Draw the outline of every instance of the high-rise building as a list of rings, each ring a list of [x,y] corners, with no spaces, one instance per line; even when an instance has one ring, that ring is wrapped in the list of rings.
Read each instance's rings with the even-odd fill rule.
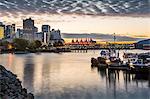
[[[61,35],[60,30],[56,30],[52,29],[51,34],[50,40],[62,40],[62,39]]]
[[[34,40],[34,35],[35,31],[34,20],[33,20],[31,18],[23,20],[23,38],[29,40],[30,41]]]
[[[37,33],[38,32],[38,28],[36,27],[34,27],[34,33]]]
[[[5,30],[5,26],[4,25],[0,25],[0,39],[3,39],[4,37]]]
[[[12,27],[12,25],[7,25],[6,27],[5,34],[5,38],[10,38],[13,30]]]
[[[49,33],[50,31],[50,26],[48,25],[42,25],[42,32],[46,32]]]
[[[23,30],[18,28],[16,34],[16,38],[23,38]]]
[[[15,24],[12,24],[12,30],[11,37],[12,39],[15,35]]]
[[[50,39],[50,26],[48,25],[42,25],[42,29],[43,37],[43,41],[44,43],[48,43]]]
[[[0,23],[0,39],[3,39],[5,34],[5,26],[1,21]]]
[[[44,42],[44,38],[43,40],[44,37],[43,32],[36,32],[35,35],[35,40],[40,40],[38,41]]]
[[[5,38],[9,38],[13,39],[15,35],[15,24],[11,24],[13,25],[7,25],[6,27],[5,34]]]
[[[64,40],[62,39],[60,30],[56,30],[52,29],[50,36],[50,43],[53,44],[59,42],[65,43],[64,42]]]

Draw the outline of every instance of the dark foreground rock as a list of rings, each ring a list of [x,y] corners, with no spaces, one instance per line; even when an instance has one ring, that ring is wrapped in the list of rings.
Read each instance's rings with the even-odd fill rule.
[[[28,93],[27,90],[28,89],[22,88],[21,82],[18,78],[17,80],[17,76],[11,72],[7,70],[2,66],[0,64],[0,99],[34,99],[34,97],[32,93]]]

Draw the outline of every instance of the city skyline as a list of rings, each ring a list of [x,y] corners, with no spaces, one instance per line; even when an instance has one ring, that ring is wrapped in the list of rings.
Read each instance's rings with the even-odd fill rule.
[[[90,0],[84,1],[86,0],[64,0],[60,1],[54,0],[21,0],[23,1],[17,0],[12,0],[14,1],[7,0],[3,0],[5,1],[0,1],[0,17],[0,21],[2,21],[6,23],[7,24],[11,24],[15,23],[18,28],[22,28],[22,20],[26,19],[31,17],[35,22],[35,26],[38,27],[39,31],[41,31],[41,27],[43,24],[47,24],[51,26],[52,28],[59,29],[64,33],[94,33],[111,34],[115,33],[118,35],[145,38],[149,38],[150,31],[149,26],[150,28],[150,17],[149,19],[150,13],[148,9],[149,9],[148,0],[118,0]]]
[[[49,15],[39,16],[37,15],[33,17],[29,15],[27,18],[32,17],[35,21],[35,26],[38,27],[39,31],[41,31],[41,27],[43,24],[47,24],[51,26],[51,28],[61,29],[62,33],[94,33],[111,34],[115,33],[118,35],[136,37],[142,37],[146,38],[150,37],[149,34],[148,36],[150,30],[149,27],[150,26],[149,24],[150,18],[136,17],[123,17],[117,16],[113,17],[109,16],[95,16],[81,15],[83,16],[75,15]],[[21,28],[23,27],[22,22],[23,19],[19,18],[20,19],[13,19],[13,21],[7,17],[1,19],[7,24],[11,24],[15,23],[17,28]],[[50,18],[48,20],[48,17],[52,17]],[[79,22],[79,20],[81,21],[83,22]],[[25,16],[24,20],[26,18]],[[41,16],[41,21],[40,19]],[[98,20],[98,24],[97,22]],[[46,18],[43,18],[44,17]],[[60,17],[62,18],[59,18]],[[90,24],[91,23],[93,24]],[[123,24],[120,24],[121,23]]]

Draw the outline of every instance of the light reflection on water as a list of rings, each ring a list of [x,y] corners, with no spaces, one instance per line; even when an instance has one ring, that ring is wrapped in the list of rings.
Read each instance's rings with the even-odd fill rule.
[[[110,72],[107,70],[101,70],[97,68],[91,68],[91,62],[90,64],[91,57],[96,57],[99,55],[99,51],[88,51],[88,53],[64,53],[60,54],[48,53],[38,54],[40,55],[34,54],[18,55],[6,54],[0,55],[0,64],[4,65],[8,69],[12,71],[13,71],[13,73],[17,74],[19,79],[22,81],[24,87],[26,87],[29,91],[34,93],[36,99],[122,99],[149,99],[150,95],[149,83],[148,80],[138,79],[136,78],[141,76],[133,74],[131,74],[121,71]],[[142,52],[142,50],[132,50],[132,52]],[[122,50],[121,53],[123,52]]]

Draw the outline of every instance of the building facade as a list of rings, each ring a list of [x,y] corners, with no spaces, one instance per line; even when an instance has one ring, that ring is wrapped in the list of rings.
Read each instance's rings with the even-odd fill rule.
[[[35,31],[34,20],[33,20],[30,18],[28,19],[23,20],[23,38],[30,41],[34,40],[34,35]]]
[[[135,45],[137,49],[141,49],[150,50],[150,39],[145,39],[147,40],[142,40],[136,43]]]
[[[5,34],[5,38],[10,38],[12,33],[12,25],[7,25],[6,27]]]
[[[5,28],[5,26],[4,25],[0,25],[0,40],[4,38]]]
[[[50,40],[50,26],[48,25],[42,25],[42,29],[43,37],[43,41],[45,44],[49,42]]]
[[[23,29],[19,29],[18,27],[16,34],[16,38],[23,38]]]
[[[60,30],[56,30],[52,29],[50,36],[50,42],[48,42],[52,45],[59,42],[64,43],[64,40],[62,39]]]
[[[35,33],[35,40],[40,40],[38,41],[44,42],[43,38],[44,40],[43,32],[39,32]]]
[[[7,25],[6,27],[5,34],[5,38],[8,39],[13,39],[15,36],[15,24],[11,24],[13,25]]]
[[[12,29],[11,38],[14,38],[15,36],[15,31],[16,33],[15,29],[16,31],[15,24],[12,24]]]

